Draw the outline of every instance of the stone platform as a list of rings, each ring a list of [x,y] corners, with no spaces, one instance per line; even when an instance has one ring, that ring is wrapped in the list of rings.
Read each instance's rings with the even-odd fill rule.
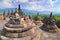
[[[9,23],[5,24],[5,26],[3,27],[3,29],[1,33],[3,34],[1,35],[1,40],[10,40],[11,39],[11,40],[31,40],[32,39],[32,40],[35,40],[36,37],[37,37],[37,35],[39,35],[37,30],[37,26],[32,27],[32,26],[28,26],[27,28],[24,28],[24,26],[20,24],[20,25],[16,25],[14,24],[14,25],[10,24]],[[38,36],[39,37],[39,36]]]
[[[39,36],[39,39],[42,40],[60,40],[60,32],[56,33],[52,33],[46,32],[42,30],[39,28],[36,29],[39,30],[37,33]],[[0,30],[0,36],[2,39],[3,40],[31,40],[29,39],[30,38],[26,39],[28,37],[20,38],[9,38],[2,35],[1,34],[1,28]],[[0,25],[4,23],[0,22]],[[36,37],[37,39],[35,40],[38,40],[38,37]],[[0,27],[0,28],[4,26],[3,25]],[[5,20],[5,22],[6,22],[6,21]],[[32,29],[32,31],[33,31],[33,30]],[[40,34],[38,34],[38,33],[39,33]]]

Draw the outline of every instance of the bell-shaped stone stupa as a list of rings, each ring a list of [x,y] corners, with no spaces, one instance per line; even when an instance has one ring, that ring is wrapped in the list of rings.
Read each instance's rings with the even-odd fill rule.
[[[52,16],[52,12],[51,11],[50,17],[45,17],[43,23],[44,21],[44,25],[40,28],[42,29],[49,32],[58,32],[58,27],[57,27],[55,18]]]

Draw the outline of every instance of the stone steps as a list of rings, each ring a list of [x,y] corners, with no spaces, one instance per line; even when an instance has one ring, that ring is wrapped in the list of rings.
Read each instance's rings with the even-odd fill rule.
[[[25,27],[21,24],[19,25],[13,24],[15,25],[7,23],[6,22],[5,26],[11,28],[22,28]]]
[[[3,36],[1,36],[1,40],[31,40],[31,37],[27,36],[28,37],[18,38],[10,38]]]
[[[24,37],[32,35],[33,36],[37,34],[30,32],[32,31],[26,31],[28,32],[17,33],[13,33],[7,32],[3,32],[4,36],[8,37],[17,38]]]
[[[32,27],[24,28],[14,28],[6,27],[7,26],[3,27],[3,31],[4,30],[7,32],[14,32],[19,33],[27,31],[31,29],[32,29]]]

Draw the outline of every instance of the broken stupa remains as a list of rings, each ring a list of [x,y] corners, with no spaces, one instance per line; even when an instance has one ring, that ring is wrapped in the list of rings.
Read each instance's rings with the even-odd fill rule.
[[[56,24],[56,20],[55,19],[52,15],[52,13],[51,11],[50,17],[45,17],[43,21],[44,24],[43,25],[41,28],[42,30],[50,32],[58,32],[59,30]]]
[[[39,31],[37,31],[37,28],[36,25],[33,22],[30,21],[30,19],[27,20],[27,19],[24,20],[24,17],[23,17],[24,14],[22,14],[22,12],[20,10],[22,9],[20,9],[20,5],[19,5],[19,9],[18,10],[19,10],[15,16],[11,16],[10,19],[5,25],[3,28],[1,33],[3,34],[1,35],[1,40],[40,40],[40,36],[39,35],[40,35]],[[20,11],[20,12],[19,11]],[[19,14],[19,15],[18,15]],[[23,17],[23,18],[22,17]]]

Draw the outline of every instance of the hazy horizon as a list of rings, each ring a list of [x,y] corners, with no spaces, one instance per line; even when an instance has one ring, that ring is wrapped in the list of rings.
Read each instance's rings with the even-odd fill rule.
[[[9,8],[18,8],[19,3],[20,4],[21,8],[23,10],[24,13],[36,13],[39,12],[40,14],[49,14],[50,12],[53,12],[53,14],[60,14],[60,0],[0,0],[0,14],[4,12],[4,10],[7,12],[7,11],[9,11],[9,10],[11,11]],[[8,9],[7,8],[8,8]],[[26,11],[26,12],[25,12]],[[27,11],[28,11],[28,12]]]

